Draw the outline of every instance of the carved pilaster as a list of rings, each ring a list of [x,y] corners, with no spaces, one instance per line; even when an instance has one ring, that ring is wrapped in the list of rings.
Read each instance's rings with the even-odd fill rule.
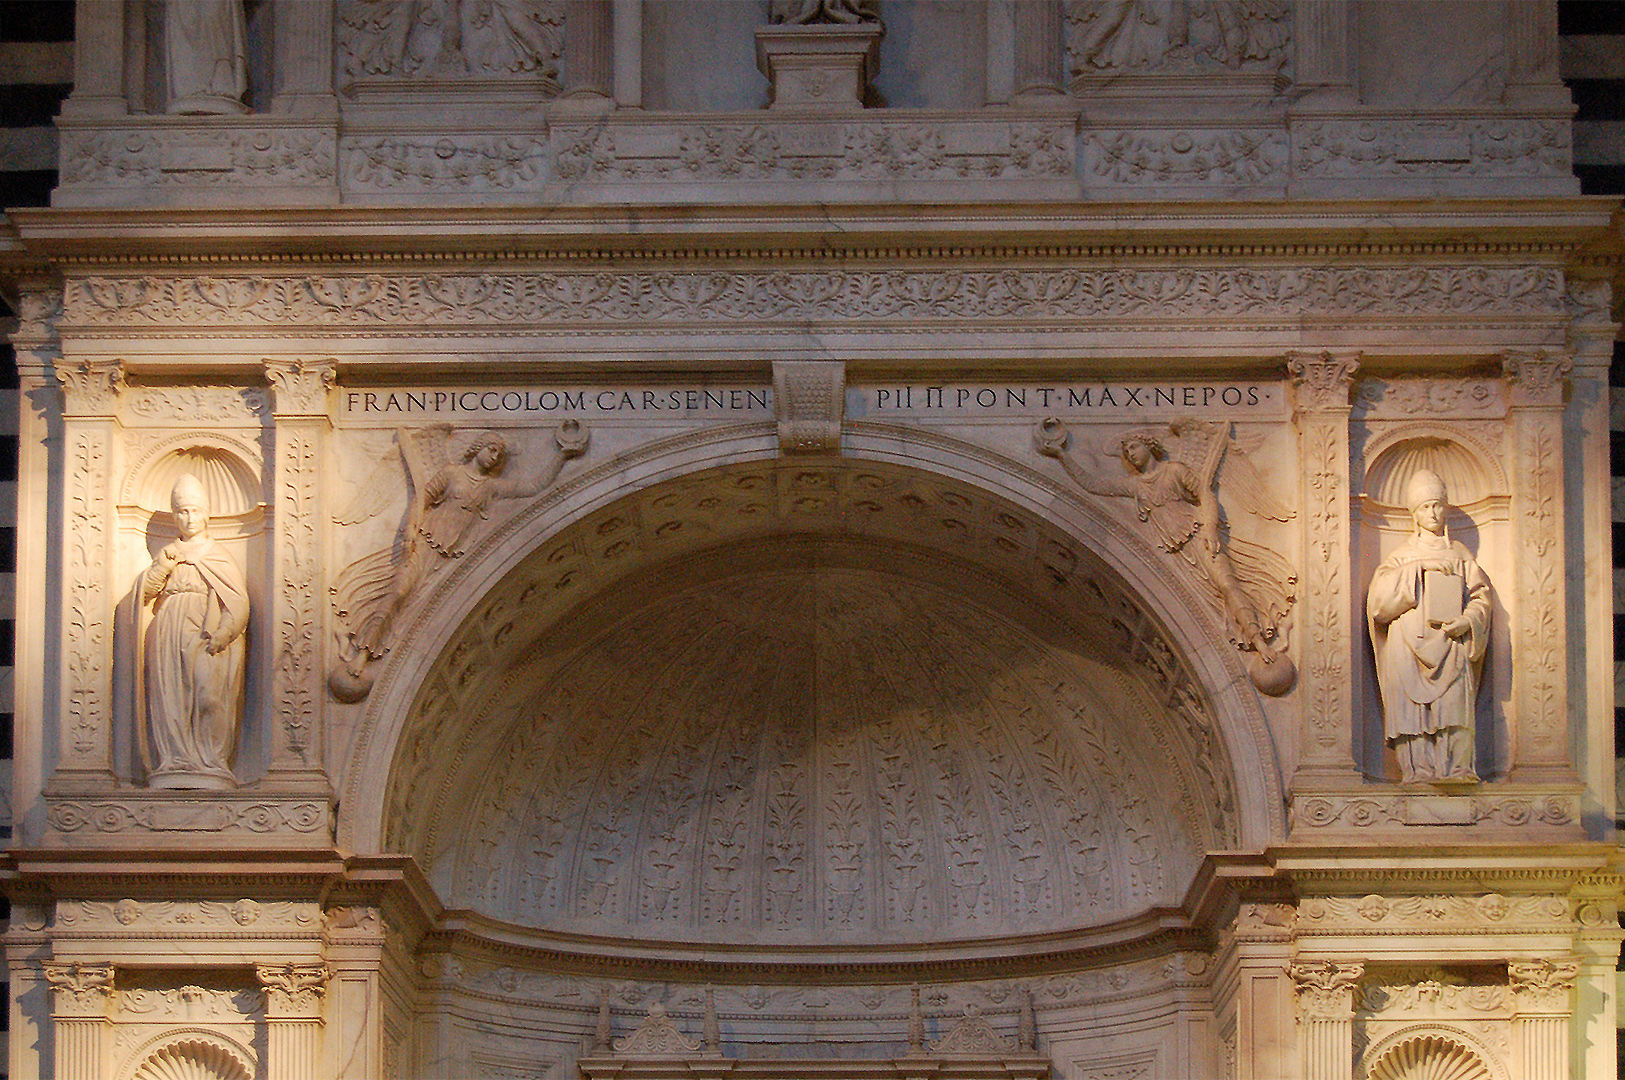
[[[43,972],[52,989],[52,1014],[55,1032],[56,1077],[60,1080],[101,1080],[108,1074],[104,1063],[105,1049],[110,1023],[108,1012],[114,990],[114,970],[112,965],[45,962]]]
[[[1350,14],[1348,0],[1321,0],[1315,3],[1294,5],[1294,36],[1296,44],[1295,73],[1297,82],[1305,87],[1349,89],[1353,78],[1350,60]]]
[[[56,780],[71,787],[101,787],[113,783],[111,731],[114,597],[109,577],[114,529],[112,489],[117,426],[116,412],[124,373],[118,360],[58,361],[53,370],[63,397],[63,494],[60,698],[60,738]]]
[[[333,4],[273,4],[276,87],[270,110],[277,114],[337,119],[337,105],[333,84]]]
[[[845,369],[843,363],[836,361],[780,361],[773,364],[773,380],[781,453],[839,452],[845,408]]]
[[[256,977],[266,992],[267,1042],[267,1074],[292,1080],[315,1080],[322,1065],[323,1002],[330,973],[325,965],[314,964],[256,965]]]
[[[611,100],[614,71],[614,36],[612,0],[565,0],[564,78],[563,97],[568,99]]]
[[[1355,600],[1352,584],[1349,509],[1349,446],[1350,386],[1360,363],[1355,353],[1329,352],[1289,354],[1287,363],[1295,386],[1295,421],[1299,442],[1303,539],[1302,610],[1299,637],[1301,653],[1299,684],[1305,725],[1300,762],[1294,787],[1314,786],[1315,780],[1348,779],[1355,772],[1352,750]]]
[[[1569,1067],[1569,1029],[1573,1006],[1573,994],[1580,962],[1573,959],[1552,960],[1543,958],[1529,961],[1515,961],[1508,964],[1508,973],[1514,1001],[1514,1045],[1518,1047],[1521,1060],[1517,1075],[1523,1080],[1561,1080],[1571,1075]]]
[[[1356,987],[1364,972],[1364,962],[1314,961],[1291,965],[1289,972],[1295,984],[1305,1080],[1344,1080],[1349,1074],[1353,1053],[1353,1022]]]
[[[1017,96],[1048,96],[1061,94],[1062,8],[1061,0],[1025,0],[1013,5],[1014,91]]]
[[[1513,750],[1512,771],[1514,779],[1567,779],[1572,771],[1567,697],[1566,574],[1564,547],[1564,395],[1573,360],[1566,356],[1542,351],[1509,353],[1503,359],[1508,388],[1510,445],[1516,458],[1511,467],[1516,572],[1513,611]]]
[[[275,645],[269,656],[275,727],[270,768],[283,782],[304,777],[324,783],[321,756],[321,724],[325,612],[321,594],[320,469],[330,425],[327,398],[336,381],[334,361],[267,360],[264,373],[273,390],[275,430],[272,579],[274,586],[273,630]]]

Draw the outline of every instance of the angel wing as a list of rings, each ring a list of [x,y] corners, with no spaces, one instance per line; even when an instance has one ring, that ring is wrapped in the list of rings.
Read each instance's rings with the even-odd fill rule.
[[[1236,580],[1247,594],[1258,613],[1273,625],[1285,618],[1295,602],[1297,579],[1292,567],[1285,558],[1271,548],[1231,536],[1228,540],[1227,548]]]
[[[381,658],[388,650],[388,642],[383,641],[386,616],[393,597],[393,581],[396,564],[395,553],[391,548],[384,548],[363,557],[343,569],[330,588],[334,612],[353,646],[373,659]]]
[[[399,493],[401,476],[401,459],[399,455],[391,453],[380,458],[345,507],[331,518],[334,523],[342,525],[356,525],[369,520],[384,510]]]
[[[409,502],[404,532],[410,536],[415,530],[422,512],[420,494],[425,483],[448,463],[447,449],[453,428],[448,424],[437,424],[414,430],[398,429],[397,439],[406,468],[409,487]]]
[[[1241,509],[1256,516],[1280,522],[1291,521],[1297,512],[1276,496],[1249,457],[1250,453],[1257,450],[1265,438],[1262,433],[1246,436],[1231,431],[1222,465],[1222,477],[1220,484],[1227,504],[1232,502]]]

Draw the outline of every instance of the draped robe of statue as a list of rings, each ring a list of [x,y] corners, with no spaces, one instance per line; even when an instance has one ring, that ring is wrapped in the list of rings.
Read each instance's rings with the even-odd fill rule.
[[[244,575],[230,555],[206,533],[171,543],[144,575],[143,598],[154,600],[154,613],[146,634],[144,663],[148,750],[152,758],[149,784],[154,787],[185,788],[224,788],[237,784],[230,765],[235,748],[244,685],[245,639],[250,604]],[[170,567],[165,553],[173,553],[174,561]],[[218,642],[223,646],[211,653],[210,646]]]
[[[1383,707],[1385,740],[1398,751],[1403,781],[1474,781],[1474,721],[1481,666],[1489,642],[1492,604],[1489,580],[1467,549],[1447,536],[1420,530],[1379,565],[1370,584],[1367,606]],[[1462,616],[1471,626],[1463,638],[1454,638],[1428,622],[1424,594],[1424,570],[1446,568],[1465,582]]]

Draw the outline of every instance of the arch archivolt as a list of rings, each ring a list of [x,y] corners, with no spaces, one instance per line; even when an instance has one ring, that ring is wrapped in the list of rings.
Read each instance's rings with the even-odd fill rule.
[[[591,603],[637,594],[649,605],[674,586],[670,570],[703,554],[724,565],[731,551],[770,551],[767,538],[799,537],[827,564],[831,580],[797,588],[850,588],[853,574],[881,575],[889,587],[921,588],[944,604],[951,592],[894,570],[911,561],[970,591],[985,612],[1014,602],[1021,612],[1009,618],[1043,650],[1060,643],[1072,663],[1094,664],[1124,702],[1165,717],[1155,728],[1162,752],[1188,762],[1182,781],[1205,809],[1185,840],[1199,848],[1258,847],[1284,832],[1284,807],[1274,748],[1259,702],[1211,610],[1136,533],[1093,502],[995,454],[927,433],[869,430],[848,436],[844,458],[778,458],[773,437],[759,425],[668,440],[579,475],[496,529],[438,583],[407,625],[361,716],[343,804],[340,842],[358,850],[408,850],[431,866],[447,853],[439,817],[447,806],[462,806],[457,779],[484,775],[477,745],[490,746],[493,723],[512,723],[523,702],[551,677],[541,660],[581,646],[569,627],[590,624]],[[772,572],[772,558],[762,557],[755,569]],[[386,786],[360,779],[390,775]]]

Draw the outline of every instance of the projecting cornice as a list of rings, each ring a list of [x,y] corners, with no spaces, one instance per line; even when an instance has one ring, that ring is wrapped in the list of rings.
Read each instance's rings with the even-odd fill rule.
[[[0,240],[0,274],[48,261],[67,271],[162,265],[234,268],[281,266],[522,264],[812,262],[1157,262],[1226,259],[1338,262],[1361,259],[1462,257],[1545,262],[1611,258],[1620,246],[1613,220],[1618,200],[1582,197],[1557,199],[1226,203],[1179,207],[1162,204],[1048,204],[830,206],[451,208],[292,208],[249,211],[38,209],[12,211]]]

